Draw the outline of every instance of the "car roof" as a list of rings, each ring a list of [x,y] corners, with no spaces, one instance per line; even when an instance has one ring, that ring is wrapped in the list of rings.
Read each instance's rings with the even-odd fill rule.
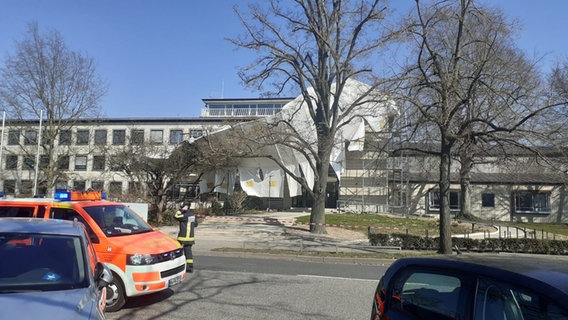
[[[503,277],[503,280],[519,281],[518,276],[519,275],[536,280],[558,289],[568,295],[568,257],[525,254],[460,254],[458,255],[444,255],[429,257],[407,258],[399,259],[396,263],[400,266],[426,266],[437,267],[450,270],[470,272],[481,275],[496,277]]]
[[[80,236],[84,236],[84,232],[81,226],[77,222],[64,220],[54,219],[28,218],[0,218],[0,232],[34,233],[55,234],[59,235]]]

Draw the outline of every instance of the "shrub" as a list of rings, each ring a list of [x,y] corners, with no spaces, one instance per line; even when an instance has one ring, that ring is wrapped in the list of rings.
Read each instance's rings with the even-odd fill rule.
[[[470,251],[483,252],[487,251],[496,252],[509,252],[528,253],[543,254],[564,255],[568,255],[568,241],[554,240],[545,240],[518,238],[495,238],[481,239],[459,238],[452,238],[452,245],[463,251]],[[439,238],[428,238],[405,234],[396,233],[390,234],[377,234],[369,233],[369,240],[370,244],[376,246],[397,246],[404,250],[437,250],[439,243]]]

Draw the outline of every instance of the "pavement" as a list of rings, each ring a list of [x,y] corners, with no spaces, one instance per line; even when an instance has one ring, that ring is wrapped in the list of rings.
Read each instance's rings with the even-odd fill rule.
[[[304,216],[310,214],[303,212],[267,212],[267,214],[210,217],[200,220],[199,224],[195,231],[196,244],[192,247],[194,255],[212,255],[247,256],[254,255],[269,256],[261,250],[285,250],[290,256],[297,252],[296,256],[308,252],[329,252],[333,253],[346,252],[376,252],[401,251],[396,248],[383,248],[371,246],[363,234],[361,239],[351,240],[340,239],[327,235],[314,235],[307,232],[301,234],[289,232],[294,226],[295,219],[299,216]],[[172,226],[163,226],[156,228],[175,239],[178,232],[178,225]],[[309,260],[330,260],[329,256],[312,256]]]

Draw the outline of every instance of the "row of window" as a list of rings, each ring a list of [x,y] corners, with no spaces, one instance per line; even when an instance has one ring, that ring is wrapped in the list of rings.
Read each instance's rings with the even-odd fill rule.
[[[103,155],[95,156],[92,156],[91,169],[93,171],[104,171],[106,168],[106,157]],[[87,155],[76,155],[74,158],[74,165],[73,167],[75,171],[87,171],[88,157]],[[7,155],[4,167],[7,170],[18,170],[19,160],[20,156],[14,155]],[[67,155],[63,156],[60,156],[57,161],[57,169],[62,170],[70,170],[71,157]],[[23,161],[22,166],[22,170],[35,170],[35,164],[36,160],[35,156],[22,156]],[[50,159],[46,156],[40,156],[38,168],[43,169],[47,168]]]
[[[533,191],[517,191],[512,194],[511,202],[514,213],[538,213],[547,214],[551,212],[551,192]],[[431,190],[428,195],[429,201],[429,210],[440,211],[440,194],[439,190]],[[495,193],[481,193],[481,208],[495,208]],[[461,191],[450,191],[450,209],[456,211],[461,209]]]
[[[60,132],[58,140],[59,145],[70,145],[74,142],[77,145],[89,145],[92,137],[94,145],[108,145],[108,130],[104,129],[97,129],[93,130],[87,129],[78,129],[73,132],[72,130],[64,130]],[[21,131],[17,130],[8,130],[8,145],[20,145],[23,139],[23,145],[37,145],[38,139],[38,131],[34,129]],[[130,144],[135,145],[140,145],[146,142],[146,130],[142,129],[130,129]],[[127,141],[127,129],[114,129],[112,132],[112,145],[125,145]],[[160,144],[164,144],[164,130],[158,129],[153,129],[149,131],[148,141],[151,143]],[[184,132],[180,129],[171,129],[169,132],[169,144],[180,144],[183,140]],[[199,129],[194,129],[189,131],[189,136],[195,138],[199,137],[203,135],[203,130]],[[42,139],[46,143],[45,139],[45,135]],[[73,133],[75,138],[73,141]]]
[[[16,191],[20,195],[32,195],[33,191],[33,180],[22,180],[17,184],[17,180],[4,180],[4,184],[3,189],[5,194],[10,195],[15,195]],[[123,194],[123,181],[109,181],[105,189],[105,181],[99,180],[92,180],[90,184],[89,188],[94,190],[105,191],[111,195],[118,196]],[[55,188],[78,190],[87,190],[87,181],[83,180],[71,181],[71,185],[64,181],[58,181]],[[136,193],[141,191],[141,184],[137,182],[128,182],[128,191],[131,193]],[[45,194],[46,192],[45,187],[40,186],[38,189],[38,194]]]

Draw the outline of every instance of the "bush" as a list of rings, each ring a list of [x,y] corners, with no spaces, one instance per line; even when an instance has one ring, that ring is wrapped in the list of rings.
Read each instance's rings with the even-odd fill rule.
[[[484,252],[488,251],[493,252],[506,252],[529,253],[541,254],[564,255],[568,255],[568,241],[554,240],[550,240],[502,238],[477,239],[463,238],[452,238],[452,245],[463,251],[467,251]],[[376,234],[370,233],[369,238],[370,244],[376,246],[397,246],[404,250],[438,250],[439,238],[428,238],[405,234],[396,233],[390,234]]]

